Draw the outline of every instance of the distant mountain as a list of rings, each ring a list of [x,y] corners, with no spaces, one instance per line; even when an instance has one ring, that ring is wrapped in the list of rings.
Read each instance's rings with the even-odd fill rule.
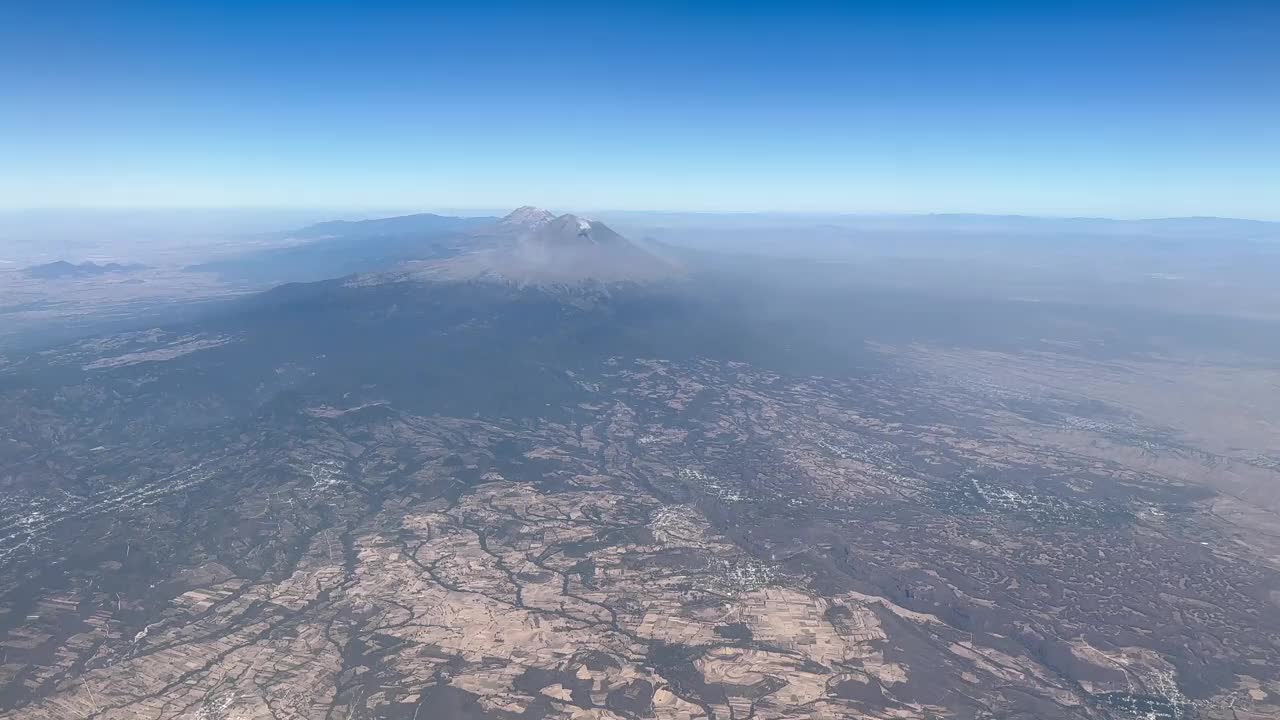
[[[358,221],[330,221],[309,226],[289,234],[294,238],[308,241],[303,244],[257,251],[240,256],[189,266],[188,271],[217,273],[224,281],[254,287],[261,287],[290,282],[307,282],[387,269],[401,262],[450,256],[459,253],[469,230],[496,225],[500,219],[493,217],[457,217],[428,214],[411,215]]]
[[[340,220],[323,222],[306,227],[290,234],[295,237],[310,239],[391,236],[460,231],[494,223],[498,219],[491,217],[459,217],[422,213],[401,216],[353,221]]]
[[[334,221],[311,225],[290,235],[310,241],[300,245],[263,250],[238,257],[191,266],[187,270],[218,273],[226,281],[258,286],[314,281],[351,275],[364,275],[359,282],[374,283],[398,279],[496,281],[519,286],[556,286],[654,281],[683,275],[683,270],[670,251],[654,242],[629,240],[601,222],[569,214],[557,215],[540,208],[525,205],[502,217],[455,217],[425,214],[359,221]]]
[[[684,268],[659,246],[646,242],[636,242],[622,236],[603,223],[570,214],[556,216],[547,211],[531,207],[522,207],[508,215],[495,227],[473,233],[473,249],[454,257],[411,264],[408,271],[411,277],[430,280],[482,280],[522,286],[575,286],[589,284],[643,283],[676,278],[684,274]]]
[[[1128,220],[1088,217],[1049,217],[1016,215],[934,214],[914,216],[887,216],[863,220],[853,216],[853,222],[869,225],[878,221],[881,225],[987,233],[1015,233],[1028,236],[1074,234],[1085,236],[1206,240],[1280,240],[1280,223],[1243,219],[1208,217],[1180,217]]]
[[[555,218],[554,214],[546,210],[532,206],[523,206],[513,211],[502,219],[502,224],[529,227],[537,227],[552,222]]]
[[[109,274],[121,274],[134,272],[148,268],[140,264],[127,264],[111,263],[99,264],[88,261],[77,264],[63,260],[24,268],[23,273],[29,277],[40,279],[75,279],[93,277]]]

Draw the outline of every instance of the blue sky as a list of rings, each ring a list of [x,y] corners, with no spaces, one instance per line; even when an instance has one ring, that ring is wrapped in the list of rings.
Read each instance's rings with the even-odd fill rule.
[[[987,212],[1116,216],[1223,215],[1280,220],[1280,3],[1077,2],[1046,10],[1037,3],[702,3],[696,9],[655,3],[631,10],[591,5],[526,4],[444,9],[385,3],[59,3],[12,1],[0,4],[0,207],[112,206],[503,207],[526,203],[580,209],[767,210],[875,212]]]

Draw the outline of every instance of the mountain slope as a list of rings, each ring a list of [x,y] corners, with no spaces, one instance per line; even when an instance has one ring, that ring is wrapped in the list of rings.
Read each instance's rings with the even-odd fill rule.
[[[658,282],[682,277],[686,270],[668,253],[654,243],[631,241],[600,222],[569,214],[554,216],[544,210],[525,206],[510,214],[495,227],[475,233],[474,250],[451,258],[414,264],[408,268],[413,277],[426,280],[481,280],[523,286],[555,287]]]
[[[497,219],[490,217],[465,217],[437,215],[429,212],[409,215],[353,221],[338,220],[319,223],[300,229],[292,235],[301,238],[401,236],[410,234],[464,231],[492,223]]]
[[[402,262],[455,255],[467,241],[467,230],[494,225],[496,217],[456,217],[419,214],[360,221],[334,221],[312,225],[292,233],[293,238],[308,240],[303,244],[258,251],[235,257],[189,266],[190,271],[215,273],[224,281],[255,287],[262,287],[289,282],[310,282],[357,273],[380,271]]]

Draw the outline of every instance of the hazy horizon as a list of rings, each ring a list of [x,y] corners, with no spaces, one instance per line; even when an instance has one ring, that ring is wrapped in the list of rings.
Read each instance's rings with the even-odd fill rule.
[[[858,218],[907,218],[952,217],[1021,218],[1067,221],[1092,220],[1131,222],[1174,220],[1217,220],[1280,223],[1280,214],[1272,217],[1228,215],[1112,215],[1066,214],[965,210],[921,210],[917,211],[820,209],[794,210],[772,208],[712,209],[705,210],[676,207],[595,207],[575,205],[562,206],[529,202],[505,205],[447,206],[426,205],[406,207],[248,205],[176,206],[105,206],[89,205],[0,207],[0,217],[59,213],[110,214],[229,214],[233,213],[299,215],[334,214],[336,219],[397,217],[402,215],[431,214],[471,217],[502,216],[517,208],[527,206],[546,209],[555,213],[654,216],[694,216],[725,217],[772,216],[797,219],[837,217]]]

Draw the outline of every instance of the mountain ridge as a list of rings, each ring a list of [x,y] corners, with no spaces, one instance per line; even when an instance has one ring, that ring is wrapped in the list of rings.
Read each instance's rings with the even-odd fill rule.
[[[30,266],[23,269],[23,273],[29,277],[44,279],[61,279],[94,277],[106,274],[117,273],[131,273],[146,269],[147,266],[140,264],[123,264],[112,262],[99,264],[92,261],[86,261],[78,264],[63,260]]]
[[[401,279],[428,281],[482,281],[524,286],[572,286],[647,283],[675,279],[684,276],[684,267],[652,243],[632,241],[602,222],[569,213],[559,215],[531,206],[523,206],[511,212],[493,227],[477,229],[470,233],[470,249],[453,257],[406,263],[402,271],[359,278],[356,283],[365,284]]]

